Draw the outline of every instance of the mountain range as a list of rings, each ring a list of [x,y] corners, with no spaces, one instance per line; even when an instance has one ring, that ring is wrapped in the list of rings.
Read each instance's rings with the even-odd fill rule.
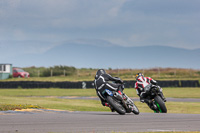
[[[45,52],[41,54],[27,54],[19,55],[9,59],[8,62],[12,63],[14,67],[15,66],[23,67],[34,66],[38,67],[41,66],[50,67],[48,66],[60,65],[73,66],[77,68],[114,68],[112,69],[121,68],[147,68],[160,67],[167,68],[165,67],[181,68],[185,68],[200,69],[200,65],[199,61],[200,55],[200,49],[191,50],[179,48],[170,47],[166,46],[149,46],[133,47],[111,46],[113,45],[107,46],[101,46],[86,44],[66,43],[52,48]]]

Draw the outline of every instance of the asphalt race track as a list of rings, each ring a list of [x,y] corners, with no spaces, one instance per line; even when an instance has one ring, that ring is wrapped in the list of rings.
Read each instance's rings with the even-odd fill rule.
[[[56,133],[65,132],[108,132],[141,132],[162,131],[200,131],[200,114],[164,114],[146,113],[142,113],[138,115],[130,114],[123,115],[119,115],[115,112],[78,112],[56,111],[51,111],[45,110],[47,111],[39,112],[1,112],[0,117],[0,132],[5,133],[9,132],[10,133],[43,133],[52,132]]]

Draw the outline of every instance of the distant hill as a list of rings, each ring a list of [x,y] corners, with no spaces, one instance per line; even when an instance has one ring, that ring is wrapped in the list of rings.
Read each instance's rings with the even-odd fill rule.
[[[151,46],[133,47],[109,46],[99,46],[84,44],[71,43],[67,43],[55,47],[42,54],[27,54],[12,58],[9,62],[13,63],[14,66],[46,66],[62,65],[73,66],[79,68],[114,68],[112,69],[119,68],[145,68],[160,67],[187,68],[200,69],[200,64],[199,60],[200,56],[200,49],[190,50],[178,48],[162,46]]]

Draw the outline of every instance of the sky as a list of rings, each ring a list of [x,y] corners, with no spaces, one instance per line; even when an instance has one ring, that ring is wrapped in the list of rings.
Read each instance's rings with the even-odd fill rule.
[[[168,46],[187,49],[196,49],[200,48],[200,7],[199,9],[200,1],[198,0],[164,0],[166,1],[158,0],[0,0],[0,61],[10,58],[19,54],[38,54],[46,52],[50,49],[62,44],[65,42],[77,42],[81,44],[100,45],[106,46],[107,45],[127,47],[146,46],[156,45],[163,46]]]

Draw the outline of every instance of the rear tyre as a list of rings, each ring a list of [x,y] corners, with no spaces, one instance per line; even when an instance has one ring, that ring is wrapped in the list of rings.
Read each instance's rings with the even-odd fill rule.
[[[120,115],[124,115],[126,112],[125,108],[120,104],[117,100],[110,96],[107,96],[107,102],[113,107],[115,111],[119,113]]]
[[[158,104],[160,109],[159,110],[160,113],[167,113],[167,109],[164,102],[161,98],[160,96],[156,96],[154,99],[157,104]]]

